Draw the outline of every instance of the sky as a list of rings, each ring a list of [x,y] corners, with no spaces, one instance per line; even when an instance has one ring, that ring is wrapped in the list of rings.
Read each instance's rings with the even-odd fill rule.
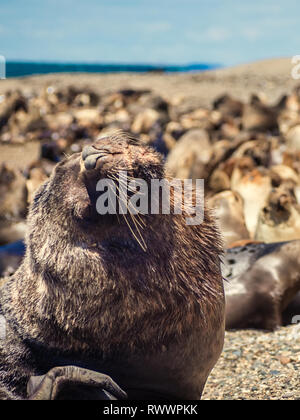
[[[173,64],[202,63],[214,63],[224,65],[233,65],[266,58],[300,55],[300,4],[299,0],[87,0],[0,0],[0,54],[8,60],[26,61],[73,62]]]

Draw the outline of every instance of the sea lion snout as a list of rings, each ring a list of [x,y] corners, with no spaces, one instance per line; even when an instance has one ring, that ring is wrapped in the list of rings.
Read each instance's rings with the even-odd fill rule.
[[[91,170],[96,168],[97,162],[100,159],[107,156],[110,152],[107,150],[102,149],[98,149],[93,145],[87,145],[89,146],[85,146],[82,152],[82,159],[86,170]]]
[[[84,166],[86,170],[92,170],[96,168],[98,162],[101,158],[105,158],[111,155],[121,154],[123,152],[123,148],[116,144],[112,145],[108,137],[103,137],[98,139],[95,143],[84,147],[82,153],[82,159]]]

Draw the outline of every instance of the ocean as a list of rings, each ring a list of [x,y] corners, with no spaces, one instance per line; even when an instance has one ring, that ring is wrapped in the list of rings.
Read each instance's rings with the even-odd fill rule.
[[[198,72],[217,68],[221,66],[215,64],[205,64],[207,63],[199,64],[177,65],[160,65],[138,64],[91,64],[59,63],[49,63],[27,62],[12,62],[8,61],[6,64],[6,78],[33,75],[55,73],[71,73],[75,72],[92,73],[109,73],[132,72],[140,73],[153,72]]]

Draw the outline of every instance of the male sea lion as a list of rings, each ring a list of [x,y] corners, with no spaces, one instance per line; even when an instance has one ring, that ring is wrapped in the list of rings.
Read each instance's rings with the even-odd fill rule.
[[[300,263],[299,259],[300,241],[292,241],[267,244],[263,243],[254,243],[229,249],[226,254],[222,272],[224,277],[228,280],[225,284],[226,306],[226,329],[254,328],[272,330],[278,326],[282,325],[282,314],[300,289]]]
[[[0,310],[6,322],[6,335],[0,345],[0,378],[2,398],[26,398],[26,385],[31,376],[28,390],[31,398],[88,398],[104,391],[117,398],[124,396],[115,382],[125,391],[130,399],[199,399],[208,375],[216,362],[222,349],[224,332],[224,293],[219,258],[221,251],[219,234],[209,212],[205,211],[203,223],[198,226],[186,225],[185,214],[116,215],[112,214],[100,215],[96,210],[97,196],[96,185],[100,179],[114,179],[118,170],[127,170],[130,177],[143,179],[149,184],[152,179],[163,179],[164,173],[161,157],[152,149],[141,145],[123,135],[102,137],[90,146],[59,163],[48,181],[37,191],[29,213],[25,258],[17,272],[4,283],[0,295]],[[120,189],[121,181],[115,185]]]

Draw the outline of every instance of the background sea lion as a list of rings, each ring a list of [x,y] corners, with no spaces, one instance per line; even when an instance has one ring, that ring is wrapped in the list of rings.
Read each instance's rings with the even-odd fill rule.
[[[192,129],[182,136],[176,144],[168,156],[166,163],[166,168],[169,174],[174,177],[183,179],[187,178],[200,179],[205,176],[205,168],[212,156],[212,148],[208,134],[204,129]]]
[[[0,167],[0,245],[4,245],[24,238],[25,232],[25,219],[27,211],[27,200],[26,179],[18,169],[15,169],[3,163]]]
[[[196,226],[187,226],[185,218],[186,214],[113,215],[100,216],[96,210],[97,193],[96,186],[99,179],[109,178],[114,180],[118,169],[127,170],[130,178],[141,178],[150,183],[151,179],[165,177],[161,157],[152,149],[143,146],[123,135],[101,138],[81,153],[77,153],[59,163],[49,179],[36,193],[29,214],[25,258],[17,272],[3,284],[0,295],[0,309],[7,322],[7,335],[0,343],[0,380],[3,398],[25,398],[27,382],[31,376],[47,376],[30,380],[29,390],[33,398],[60,397],[56,380],[61,380],[68,398],[75,381],[82,393],[92,381],[98,391],[104,389],[118,398],[120,391],[115,382],[125,391],[130,399],[159,398],[200,399],[205,382],[222,349],[224,334],[224,293],[219,258],[221,249],[218,231],[209,212],[205,211],[203,224]],[[94,379],[93,372],[98,372],[98,379]],[[85,369],[90,370],[87,377]]]
[[[245,222],[243,208],[243,201],[240,195],[236,192],[228,190],[217,194],[208,200],[209,206],[214,210],[226,247],[228,247],[234,242],[244,239],[249,239],[250,237]]]
[[[264,103],[261,98],[257,95],[252,95],[250,99],[250,103],[245,106],[243,112],[242,120],[243,128],[246,130],[260,131],[269,130],[276,130],[278,127],[277,122],[278,112],[276,107],[271,107]]]
[[[225,284],[226,306],[226,329],[249,328],[257,328],[269,330],[273,330],[278,326],[282,325],[282,313],[300,290],[300,263],[299,259],[300,241],[291,241],[268,244],[260,243],[254,243],[227,250],[225,261],[222,270],[223,276],[228,280]]]
[[[251,238],[253,238],[256,230],[258,216],[260,211],[265,204],[271,190],[271,180],[269,176],[264,169],[257,168],[250,172],[240,179],[240,182],[235,186],[234,191],[238,192],[241,196],[243,200],[244,204],[244,211],[246,226],[249,232]],[[252,198],[255,197],[255,200]]]
[[[300,239],[300,207],[297,203],[295,197],[291,191],[281,187],[271,191],[266,204],[260,212],[255,235],[255,239],[266,242],[284,241],[296,239]]]

